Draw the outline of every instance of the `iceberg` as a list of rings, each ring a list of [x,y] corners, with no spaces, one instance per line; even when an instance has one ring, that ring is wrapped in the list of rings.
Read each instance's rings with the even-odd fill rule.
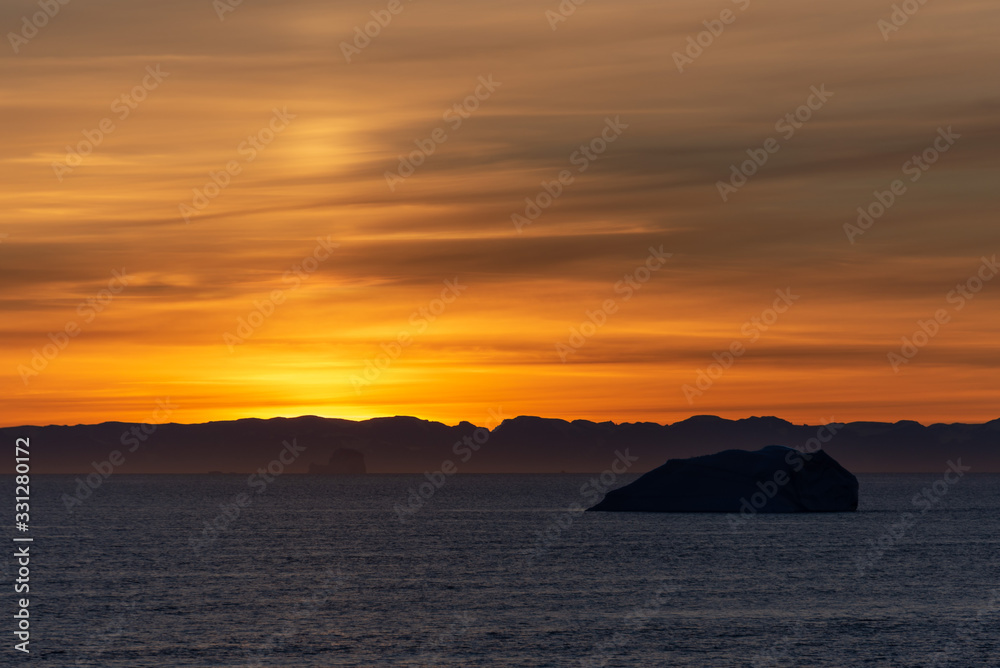
[[[756,451],[726,450],[715,454],[682,459],[672,459],[625,486],[608,492],[603,500],[587,510],[594,511],[760,513],[828,512],[856,511],[858,504],[858,479],[824,451],[805,452],[783,446],[771,445]]]
[[[363,453],[355,449],[337,448],[330,456],[327,464],[321,464],[313,463],[309,465],[308,474],[332,475],[353,474],[363,474],[367,473],[365,458]]]

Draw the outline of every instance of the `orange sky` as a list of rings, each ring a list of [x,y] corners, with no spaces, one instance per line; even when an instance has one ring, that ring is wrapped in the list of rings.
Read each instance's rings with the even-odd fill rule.
[[[347,63],[341,43],[390,3],[246,0],[220,20],[210,0],[171,3],[69,2],[28,40],[0,48],[2,220],[0,224],[2,425],[151,420],[158,398],[170,397],[174,422],[310,414],[353,418],[405,414],[451,422],[485,422],[491,406],[511,415],[672,422],[693,414],[776,415],[799,422],[839,420],[983,421],[998,417],[1000,280],[988,281],[959,311],[947,295],[1000,249],[997,207],[999,11],[989,2],[926,3],[885,41],[876,22],[891,16],[891,2],[586,2],[553,29],[546,15],[558,2],[409,2]],[[874,225],[850,243],[843,227],[897,178],[907,189]],[[772,137],[781,148],[723,203],[716,184]],[[949,321],[896,373],[886,357],[940,308]],[[727,8],[735,18],[679,73],[674,55]],[[690,402],[683,388],[735,342],[746,352]],[[510,218],[567,170],[570,178],[555,201],[518,232]],[[948,126],[961,135],[916,182],[903,170]],[[834,94],[786,139],[775,123],[808,101],[813,86]],[[569,354],[557,347],[609,299],[615,313]],[[39,6],[20,0],[0,7],[0,28],[17,33]],[[787,287],[799,298],[753,341],[753,324]],[[435,150],[405,179],[386,182],[404,155],[433,143]],[[270,313],[241,344],[228,337],[256,304]],[[229,165],[228,185],[198,207],[195,193]],[[592,161],[576,151],[602,134],[611,140]],[[388,364],[377,356],[401,336],[408,342]],[[78,164],[66,147],[96,140]],[[647,271],[650,246],[670,256]],[[124,267],[127,284],[101,294]],[[461,288],[437,298],[456,277]]]

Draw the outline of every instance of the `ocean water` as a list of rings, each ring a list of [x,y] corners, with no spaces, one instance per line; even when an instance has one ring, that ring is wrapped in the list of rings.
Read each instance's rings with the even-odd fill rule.
[[[566,510],[589,499],[580,491],[590,475],[455,475],[403,521],[393,509],[424,481],[423,476],[282,476],[265,486],[248,486],[247,476],[168,476],[114,475],[69,512],[62,496],[74,494],[74,476],[34,476],[32,482],[31,649],[26,661],[13,652],[10,615],[0,664],[70,667],[418,666],[1000,666],[1000,476],[966,474],[949,484],[939,475],[861,475],[861,506],[858,513],[752,516],[738,522],[724,515],[586,513]],[[1,565],[7,587],[14,574],[10,557]],[[0,483],[5,498],[13,497],[12,480]],[[215,536],[204,525],[217,520]]]

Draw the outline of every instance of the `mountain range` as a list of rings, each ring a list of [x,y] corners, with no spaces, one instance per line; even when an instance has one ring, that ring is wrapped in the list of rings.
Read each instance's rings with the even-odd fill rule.
[[[832,423],[828,425],[797,425],[773,416],[732,420],[701,414],[673,424],[596,422],[524,416],[505,419],[491,430],[464,421],[455,426],[404,416],[357,421],[310,416],[209,422],[201,424],[138,425],[118,422],[69,426],[28,426],[0,428],[3,441],[12,445],[18,438],[30,438],[31,473],[89,473],[109,462],[121,473],[162,473],[253,472],[275,460],[293,444],[297,457],[282,470],[291,473],[307,473],[311,465],[325,466],[336,449],[361,451],[368,473],[421,473],[440,470],[450,462],[459,473],[586,473],[606,470],[627,449],[632,473],[646,472],[670,459],[715,453],[727,449],[756,449],[769,445],[782,445],[808,451],[821,447],[852,472],[942,472],[957,458],[974,472],[1000,472],[1000,419],[983,424],[921,424],[913,421]],[[4,458],[0,470],[11,474],[15,461],[13,456]]]

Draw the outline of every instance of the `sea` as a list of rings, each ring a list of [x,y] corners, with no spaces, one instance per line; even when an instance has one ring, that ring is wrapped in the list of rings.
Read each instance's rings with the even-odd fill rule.
[[[30,655],[16,651],[13,582],[18,573],[12,541],[1,566],[6,592],[1,665],[124,667],[539,666],[709,666],[732,667],[919,666],[1000,667],[1000,475],[860,475],[860,508],[856,513],[768,515],[585,513],[593,475],[455,475],[434,482],[421,475],[314,476],[286,474],[253,486],[246,475],[112,475],[84,496],[76,476],[31,476]],[[3,498],[14,497],[12,475],[0,482]]]

